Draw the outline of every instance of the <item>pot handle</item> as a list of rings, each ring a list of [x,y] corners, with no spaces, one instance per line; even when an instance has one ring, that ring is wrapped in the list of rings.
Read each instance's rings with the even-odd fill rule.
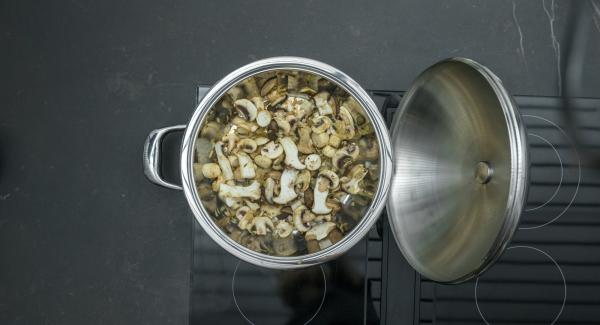
[[[143,158],[144,173],[150,182],[171,189],[182,190],[181,186],[167,182],[161,177],[160,168],[160,150],[162,142],[164,136],[172,132],[186,129],[186,125],[177,125],[154,130],[149,134],[144,145]]]

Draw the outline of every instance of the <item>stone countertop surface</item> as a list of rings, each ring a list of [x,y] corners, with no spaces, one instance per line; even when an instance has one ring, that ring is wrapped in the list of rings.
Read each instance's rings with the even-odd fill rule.
[[[188,324],[192,216],[182,193],[153,186],[143,177],[141,161],[142,145],[150,129],[187,122],[193,111],[197,84],[211,84],[239,66],[261,58],[282,55],[309,56],[340,68],[368,89],[404,90],[424,68],[446,57],[461,56],[477,60],[494,70],[512,94],[552,96],[560,94],[560,58],[564,55],[565,29],[569,16],[569,1],[343,1],[113,1],[30,2],[24,1],[3,2],[0,7],[0,225],[0,324]],[[600,0],[586,2],[592,17],[585,59],[581,97],[600,97]]]

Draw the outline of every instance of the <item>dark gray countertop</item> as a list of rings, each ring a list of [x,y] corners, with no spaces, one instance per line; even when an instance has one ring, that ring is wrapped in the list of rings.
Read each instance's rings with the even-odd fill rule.
[[[561,1],[446,2],[430,1],[270,1],[251,4],[247,1],[189,1],[175,2],[140,1],[4,2],[0,6],[0,200],[0,324],[187,324],[188,310],[192,218],[182,194],[153,186],[144,179],[141,166],[141,147],[148,132],[154,128],[186,122],[194,108],[196,85],[212,83],[242,64],[261,58],[278,55],[306,56],[327,62],[347,72],[366,88],[403,90],[426,66],[449,56],[463,56],[479,60],[499,75],[514,95],[559,95],[559,59],[564,53],[564,32],[568,15],[568,3]],[[600,1],[589,2],[589,15],[594,15],[588,45],[581,96],[600,97]]]

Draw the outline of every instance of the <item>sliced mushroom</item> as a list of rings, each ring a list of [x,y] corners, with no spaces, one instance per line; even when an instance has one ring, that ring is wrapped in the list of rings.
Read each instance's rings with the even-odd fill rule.
[[[326,116],[322,116],[318,115],[312,118],[312,131],[315,133],[319,134],[324,133],[328,131],[332,125],[332,122],[330,118]]]
[[[267,110],[262,110],[257,113],[256,123],[261,127],[267,127],[270,123],[272,119],[272,117],[271,113]]]
[[[260,146],[261,146],[269,142],[270,140],[268,138],[264,137],[257,137],[256,136],[255,141],[259,147]]]
[[[249,208],[244,206],[245,207],[240,207],[236,212],[236,216],[238,219],[238,227],[243,230],[250,230],[253,224],[254,214]]]
[[[256,96],[257,97],[252,97],[251,100],[254,104],[259,112],[266,109],[265,108],[264,101],[262,97]]]
[[[281,176],[280,183],[280,189],[278,197],[273,198],[273,202],[279,204],[285,204],[295,199],[298,196],[294,190],[294,186],[295,180],[298,174],[297,170],[290,168],[286,168]]]
[[[281,238],[285,238],[289,236],[292,233],[293,229],[292,225],[285,221],[281,220],[277,223],[276,227],[276,234]]]
[[[251,153],[255,151],[256,150],[258,146],[255,140],[248,138],[244,139],[241,139],[237,144],[237,148],[247,153]]]
[[[289,95],[286,100],[281,106],[289,112],[293,113],[296,118],[301,119],[306,116],[311,115],[314,107],[313,103],[309,100],[307,95],[301,94],[297,94],[295,95]]]
[[[296,145],[292,139],[288,137],[283,137],[280,141],[283,147],[285,154],[285,164],[294,168],[302,170],[307,167],[299,161],[298,156],[298,149]]]
[[[236,116],[232,119],[232,123],[236,126],[240,128],[242,128],[249,132],[254,132],[258,129],[258,125],[254,123],[247,121],[246,120]]]
[[[256,107],[253,102],[247,99],[239,99],[234,102],[234,105],[236,109],[242,117],[243,118],[248,121],[252,121],[256,119],[258,111]]]
[[[319,149],[324,147],[328,144],[329,140],[329,136],[330,137],[328,133],[317,133],[313,132],[311,135],[312,143]]]
[[[285,100],[287,96],[285,87],[280,87],[278,86],[265,96],[269,101],[271,106],[274,106],[280,103]]]
[[[203,127],[200,133],[200,136],[205,139],[212,140],[220,138],[222,130],[222,126],[218,123],[213,121],[206,123]]]
[[[352,116],[348,110],[344,105],[339,108],[338,118],[334,124],[335,133],[342,139],[348,140],[354,138],[356,132],[354,122]]]
[[[245,79],[242,83],[242,85],[248,96],[249,97],[256,97],[260,95],[256,81],[253,77],[252,77]]]
[[[371,137],[363,137],[358,141],[359,151],[359,155],[358,160],[366,160],[373,161],[378,159],[379,155],[378,144],[376,139]]]
[[[261,194],[260,187],[260,183],[254,180],[250,185],[246,186],[232,185],[225,183],[220,184],[219,191],[219,197],[224,200],[227,198],[248,198],[256,200],[260,198]]]
[[[268,168],[271,166],[272,160],[269,158],[265,156],[261,155],[258,155],[254,157],[254,160],[255,164],[262,168]]]
[[[331,231],[333,231],[337,227],[335,223],[331,222],[326,222],[313,226],[307,233],[306,231],[305,238],[307,240],[316,240],[318,241],[323,239],[327,237]]]
[[[283,112],[280,111],[275,114],[274,113],[273,119],[276,123],[278,127],[283,133],[284,134],[289,134],[292,128],[289,122],[286,118],[286,114],[279,114]]]
[[[327,214],[331,213],[332,209],[328,207],[326,203],[327,197],[329,193],[329,189],[331,182],[327,177],[323,176],[318,176],[314,189],[313,196],[313,201],[312,212],[316,214]]]
[[[240,174],[241,178],[247,179],[251,179],[255,177],[256,175],[255,171],[256,167],[254,165],[252,158],[245,153],[242,152],[237,154],[239,166],[240,168]]]
[[[333,167],[339,170],[342,170],[358,158],[359,152],[359,148],[355,143],[351,143],[347,145],[336,151],[334,156],[332,158]]]
[[[202,175],[207,178],[212,179],[216,178],[217,177],[221,174],[221,170],[218,164],[212,163],[208,163],[203,165],[202,166]]]
[[[308,154],[314,153],[314,149],[311,137],[311,131],[309,127],[305,125],[301,125],[298,129],[299,140],[298,145],[298,149],[301,153]]]
[[[364,178],[369,171],[361,164],[357,164],[351,168],[347,176],[342,178],[342,189],[348,193],[353,194],[358,194],[361,190],[360,183]]]
[[[282,214],[281,209],[281,207],[273,205],[267,204],[262,204],[260,207],[261,213],[260,211],[260,216],[262,216],[273,219],[274,218],[279,216]]]
[[[310,227],[307,227],[303,222],[303,215],[306,213],[310,213],[304,205],[301,205],[301,206],[294,210],[293,213],[293,220],[294,226],[298,231],[302,232],[306,232],[310,230]]]
[[[234,101],[243,96],[243,91],[240,87],[236,86],[227,91],[227,93],[233,101]]]
[[[206,177],[203,175],[202,168],[202,164],[198,163],[194,163],[193,166],[193,172],[194,180],[197,182],[201,181]],[[219,173],[220,175],[220,171],[219,169]],[[218,168],[218,165],[217,166]]]
[[[273,223],[270,218],[264,217],[255,217],[253,220],[253,228],[256,235],[266,235],[268,230],[274,230],[275,228]]]
[[[218,162],[219,165],[224,178],[224,180],[229,180],[233,179],[233,172],[229,161],[225,155],[223,154],[222,147],[222,142],[217,142],[214,147]]]
[[[311,176],[310,171],[306,170],[303,170],[303,171],[299,173],[294,183],[296,192],[299,193],[306,191],[309,188]]]
[[[273,204],[273,198],[275,186],[275,181],[271,178],[267,178],[265,182],[265,198],[269,203]]]
[[[336,189],[339,185],[340,180],[337,174],[331,170],[323,169],[325,170],[320,171],[318,175],[321,176],[325,177],[330,181],[329,188],[330,189]]]
[[[310,154],[305,158],[304,163],[305,164],[307,169],[311,171],[313,171],[318,170],[321,165],[321,159],[320,155],[316,154]]]
[[[261,88],[260,93],[261,96],[265,96],[271,92],[277,85],[277,78],[275,77],[273,77],[264,82],[264,83]]]
[[[329,145],[335,148],[338,148],[341,143],[341,138],[336,134],[334,134],[329,137]]]
[[[334,157],[336,153],[336,149],[328,145],[326,145],[322,150],[323,155],[329,158],[333,158]]]
[[[284,150],[283,146],[279,144],[272,141],[268,143],[261,149],[261,155],[262,155],[270,159],[275,159],[282,155],[284,151]]]
[[[315,101],[315,103],[321,115],[331,115],[334,113],[335,109],[335,103],[328,92],[324,91],[317,94],[313,97]]]

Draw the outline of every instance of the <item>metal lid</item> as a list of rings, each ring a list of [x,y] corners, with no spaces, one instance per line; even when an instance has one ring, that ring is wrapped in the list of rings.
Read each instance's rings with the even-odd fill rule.
[[[433,65],[420,75],[403,98],[391,126],[392,146],[394,158],[394,170],[387,205],[389,220],[398,246],[411,266],[424,276],[435,281],[449,283],[463,282],[481,274],[501,255],[516,229],[526,198],[528,182],[528,157],[525,131],[517,107],[497,77],[485,67],[469,59],[452,58]]]

